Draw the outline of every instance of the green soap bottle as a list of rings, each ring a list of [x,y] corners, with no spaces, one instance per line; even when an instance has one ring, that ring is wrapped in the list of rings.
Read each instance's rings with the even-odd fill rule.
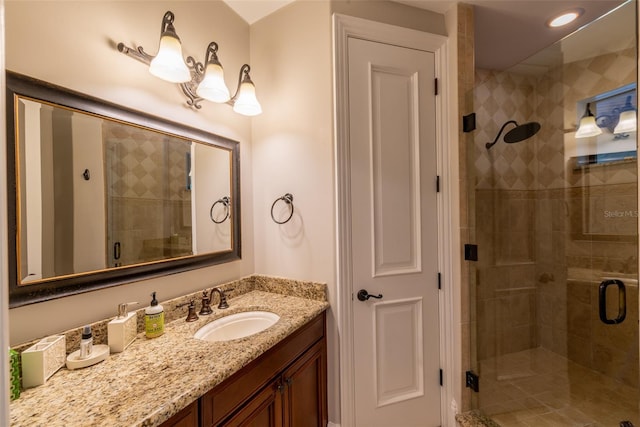
[[[159,304],[156,298],[156,292],[151,293],[152,299],[149,307],[145,308],[145,333],[147,338],[153,338],[161,336],[164,332],[164,315],[163,306]]]

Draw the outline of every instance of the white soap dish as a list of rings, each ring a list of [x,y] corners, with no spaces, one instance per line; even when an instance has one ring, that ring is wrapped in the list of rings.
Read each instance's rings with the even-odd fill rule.
[[[68,355],[66,361],[66,367],[71,370],[83,368],[96,364],[108,358],[110,353],[110,349],[108,345],[93,345],[92,351],[88,358],[80,359],[80,349]]]

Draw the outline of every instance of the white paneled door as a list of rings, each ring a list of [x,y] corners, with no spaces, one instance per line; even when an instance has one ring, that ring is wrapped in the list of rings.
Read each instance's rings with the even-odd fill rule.
[[[427,427],[441,425],[440,380],[437,208],[435,62],[434,53],[353,38],[348,41],[349,59],[348,93],[349,103],[350,173],[354,350],[355,418],[358,427]]]

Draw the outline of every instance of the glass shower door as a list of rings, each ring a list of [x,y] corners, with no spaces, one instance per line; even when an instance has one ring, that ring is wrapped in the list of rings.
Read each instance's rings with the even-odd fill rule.
[[[479,70],[475,71],[474,107],[478,128],[474,133],[473,173],[476,240],[479,254],[471,300],[475,311],[473,360],[480,384],[479,392],[474,394],[474,406],[502,426],[617,426],[627,421],[640,426],[638,411],[638,176],[636,130],[616,127],[627,104],[637,108],[636,84],[637,68],[635,2],[628,2],[595,23],[507,71]],[[541,123],[540,131],[526,140],[512,144],[501,136],[495,145],[486,148],[507,121]],[[601,31],[608,25],[629,30],[599,32],[619,37],[608,42],[609,50],[574,54],[570,47],[590,45],[577,41],[591,30]],[[575,136],[580,120],[588,108],[594,115],[600,134],[586,137]],[[531,73],[531,64],[539,64],[544,60],[546,65]]]

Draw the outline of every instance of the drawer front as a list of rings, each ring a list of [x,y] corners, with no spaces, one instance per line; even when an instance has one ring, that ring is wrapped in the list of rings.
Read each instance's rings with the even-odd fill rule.
[[[209,392],[201,397],[201,417],[202,425],[207,427],[216,425],[234,411],[271,381],[281,372],[315,343],[324,337],[325,331],[325,313],[323,313],[242,369]]]

